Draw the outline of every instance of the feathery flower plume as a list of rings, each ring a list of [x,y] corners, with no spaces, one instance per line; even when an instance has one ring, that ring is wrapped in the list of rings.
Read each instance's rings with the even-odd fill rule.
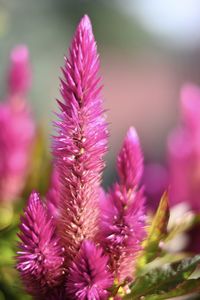
[[[145,222],[145,217],[144,208],[145,200],[143,194],[143,189],[139,189],[140,180],[142,175],[143,167],[143,159],[137,134],[134,128],[130,128],[125,139],[123,146],[119,154],[117,162],[118,172],[120,183],[116,183],[106,197],[101,197],[101,242],[106,252],[109,254],[110,258],[111,269],[120,282],[128,277],[132,277],[134,272],[134,264],[136,256],[141,247],[141,243],[145,236],[145,232],[144,228]]]
[[[35,134],[35,128],[29,108],[24,98],[30,83],[30,72],[28,60],[28,49],[24,46],[14,48],[11,54],[11,64],[9,76],[10,76],[9,83],[9,91],[8,96],[5,101],[0,104],[0,125],[1,129],[0,134],[0,200],[3,201],[14,200],[21,192],[24,186],[25,179],[27,172],[30,152]]]
[[[17,258],[17,268],[20,273],[26,289],[30,294],[36,297],[36,299],[48,299],[47,295],[52,292],[52,289],[59,285],[62,281],[64,260],[63,255],[63,250],[59,243],[59,239],[55,236],[55,227],[44,206],[41,201],[39,196],[36,192],[32,192],[29,199],[28,204],[23,217],[21,219],[20,232],[19,236],[21,240],[20,247]]]
[[[68,278],[66,288],[67,294],[70,299],[84,300],[88,300],[101,299],[101,300],[108,299],[109,294],[108,289],[112,286],[113,280],[112,276],[107,268],[108,261],[108,257],[103,255],[103,251],[100,247],[96,247],[91,241],[85,240],[82,244],[78,254],[69,269]]]
[[[195,212],[200,212],[200,204],[199,200],[200,190],[200,118],[200,88],[191,84],[187,84],[182,88],[181,93],[182,124],[171,132],[168,139],[168,153],[170,177],[171,191],[170,199],[172,205],[183,202],[186,202]]]
[[[100,78],[98,74],[99,68],[99,59],[90,21],[88,17],[84,15],[77,29],[70,50],[70,54],[63,69],[64,78],[61,82],[61,94],[64,102],[58,102],[60,107],[59,120],[56,124],[58,135],[54,138],[53,147],[53,151],[57,169],[59,173],[60,185],[60,194],[59,209],[60,213],[59,222],[59,229],[62,240],[66,248],[66,254],[69,259],[73,258],[77,253],[84,239],[94,239],[98,229],[97,225],[98,215],[98,188],[100,183],[102,170],[104,166],[103,157],[107,149],[107,130],[102,108],[102,99],[100,95],[101,86],[99,86]]]

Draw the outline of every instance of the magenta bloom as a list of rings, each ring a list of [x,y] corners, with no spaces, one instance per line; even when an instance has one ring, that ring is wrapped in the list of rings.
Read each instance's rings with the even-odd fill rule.
[[[52,175],[52,181],[43,206],[37,193],[32,193],[20,227],[21,231],[20,236],[21,240],[17,266],[27,290],[35,299],[50,300],[107,300],[111,295],[111,288],[115,279],[122,281],[128,276],[133,276],[136,257],[141,248],[141,243],[145,235],[144,198],[140,183],[143,170],[143,158],[137,134],[133,128],[129,130],[118,158],[117,164],[119,183],[115,184],[107,196],[101,188],[101,178],[104,165],[103,157],[107,149],[107,127],[102,106],[100,79],[98,74],[99,68],[99,60],[91,25],[88,17],[84,16],[77,28],[70,50],[69,59],[65,60],[63,71],[64,77],[61,81],[61,88],[62,102],[58,101],[60,111],[58,115],[59,120],[55,122],[57,133],[53,140],[54,169]],[[114,290],[113,296],[119,299]]]
[[[143,156],[141,150],[138,136],[134,128],[132,127],[131,127],[128,132],[126,138],[125,138],[123,146],[120,153],[119,154],[117,160],[117,167],[118,173],[120,180],[121,185],[125,186],[127,190],[128,189],[131,189],[139,185],[140,183],[143,172]]]
[[[113,279],[109,271],[107,266],[108,262],[108,257],[103,255],[103,251],[100,247],[96,247],[92,242],[85,240],[82,245],[77,256],[74,260],[70,268],[66,288],[67,286],[67,292],[69,299],[86,300],[99,300],[108,299],[109,294],[108,290],[112,285]]]
[[[58,134],[54,139],[53,146],[53,150],[56,166],[59,173],[60,183],[60,207],[59,229],[62,240],[66,248],[66,254],[70,259],[76,255],[80,247],[81,243],[84,239],[94,239],[98,229],[97,225],[98,221],[98,193],[102,170],[104,166],[103,157],[107,149],[107,130],[102,108],[102,99],[100,95],[101,86],[99,86],[100,78],[98,74],[99,66],[99,60],[95,42],[90,21],[88,17],[84,16],[78,27],[71,45],[70,54],[63,69],[64,78],[61,82],[61,91],[63,102],[59,102],[60,109],[59,120],[56,124]]]
[[[191,208],[197,212],[200,212],[200,204],[199,200],[200,190],[200,123],[200,88],[191,84],[184,86],[181,91],[181,102],[182,120],[182,124],[171,133],[168,139],[168,146],[169,168],[170,173],[171,195],[171,204],[173,205],[182,202],[188,203]]]
[[[0,201],[10,201],[16,199],[21,192],[24,186],[28,168],[30,153],[35,134],[35,126],[28,106],[24,97],[28,89],[30,78],[30,74],[28,59],[28,49],[23,46],[17,47],[12,51],[11,58],[9,94],[6,100],[0,104],[0,183]]]
[[[55,235],[55,227],[52,218],[49,218],[48,214],[37,193],[33,192],[30,197],[24,215],[21,219],[21,223],[20,228],[21,232],[19,235],[21,242],[19,246],[20,248],[17,259],[17,268],[21,274],[21,276],[27,291],[38,299],[47,299],[47,293],[52,293],[51,289],[56,287],[62,282],[63,272],[63,264],[64,260],[63,255],[63,251],[59,243],[59,239]]]
[[[117,278],[121,281],[128,277],[133,277],[134,269],[135,260],[139,250],[141,250],[141,243],[145,236],[145,232],[144,228],[145,224],[145,215],[144,208],[145,200],[143,194],[143,190],[138,188],[142,174],[143,166],[143,159],[137,134],[133,127],[128,132],[121,150],[118,157],[118,172],[120,180],[120,184],[115,184],[106,197],[101,197],[101,226],[102,244],[105,250],[109,255],[112,270]]]

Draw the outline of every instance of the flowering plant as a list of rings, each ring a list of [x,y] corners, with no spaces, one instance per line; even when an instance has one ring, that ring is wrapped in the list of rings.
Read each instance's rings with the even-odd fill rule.
[[[19,242],[17,256],[17,268],[26,291],[35,299],[71,299],[84,300],[113,299],[167,299],[183,295],[198,294],[200,290],[200,279],[195,271],[200,262],[200,255],[190,256],[185,253],[170,253],[169,244],[176,234],[190,227],[199,220],[197,215],[185,220],[185,227],[181,222],[169,225],[170,213],[168,201],[168,193],[164,193],[156,213],[152,219],[148,214],[144,188],[142,184],[143,167],[143,156],[137,132],[133,127],[129,129],[117,158],[117,166],[118,180],[106,193],[101,186],[101,178],[103,169],[105,165],[103,158],[108,148],[107,144],[108,134],[105,112],[102,107],[101,84],[101,79],[99,75],[99,59],[90,21],[88,17],[84,15],[77,28],[69,52],[69,56],[65,61],[60,87],[62,99],[57,101],[59,108],[58,118],[54,123],[56,130],[52,145],[53,158],[52,179],[49,189],[44,198],[36,191],[32,191],[20,222]]]

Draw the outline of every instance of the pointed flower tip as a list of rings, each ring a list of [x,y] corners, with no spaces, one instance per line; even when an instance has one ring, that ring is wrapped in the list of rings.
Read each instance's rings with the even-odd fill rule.
[[[90,19],[88,15],[84,15],[79,24],[79,27],[89,30],[92,30],[92,25]]]
[[[36,205],[41,205],[41,202],[39,193],[36,191],[32,191],[32,192],[29,197],[27,203],[27,209],[33,209],[31,208],[38,206]]]
[[[136,129],[134,127],[130,127],[127,133],[126,138],[132,142],[132,143],[139,144],[139,139]]]
[[[130,127],[125,138],[122,148],[118,156],[117,164],[118,174],[120,178],[122,184],[123,184],[128,188],[133,188],[134,186],[139,184],[143,173],[143,157],[140,145],[140,143],[138,135],[134,127]]]
[[[29,53],[28,48],[24,45],[18,45],[11,51],[10,58],[10,68],[8,76],[8,83],[11,94],[20,94],[24,95],[28,90],[30,88],[31,82],[31,73],[29,59]]]
[[[10,58],[12,63],[23,63],[28,61],[29,57],[29,53],[28,49],[26,45],[19,45],[15,47],[11,52]]]

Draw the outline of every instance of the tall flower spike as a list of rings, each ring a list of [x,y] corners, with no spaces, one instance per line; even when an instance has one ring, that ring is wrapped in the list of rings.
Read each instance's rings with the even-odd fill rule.
[[[17,268],[20,273],[25,286],[26,290],[37,299],[50,299],[46,296],[53,291],[51,290],[61,283],[63,274],[63,251],[55,234],[55,228],[51,219],[48,215],[46,209],[43,205],[37,193],[33,192],[30,196],[24,215],[21,219],[20,232],[19,236],[21,240],[20,247],[17,258]]]
[[[98,194],[102,171],[104,166],[103,157],[107,149],[107,134],[106,124],[102,107],[102,99],[100,95],[101,86],[99,86],[100,78],[98,74],[99,68],[99,60],[95,42],[90,21],[88,17],[84,16],[77,28],[70,51],[70,57],[66,61],[63,71],[64,76],[64,80],[61,80],[61,93],[63,98],[63,102],[59,102],[60,109],[59,120],[56,124],[58,135],[54,138],[53,145],[53,152],[60,179],[60,209],[59,228],[61,237],[66,248],[66,254],[69,259],[74,257],[77,253],[80,247],[81,243],[84,239],[93,239],[97,233],[98,207]]]
[[[23,46],[13,48],[11,56],[11,63],[9,77],[9,88],[8,95],[5,101],[0,104],[0,183],[0,201],[11,201],[17,198],[23,189],[27,173],[31,148],[33,144],[35,135],[35,127],[29,107],[24,97],[28,87],[28,83],[30,80],[28,73],[28,49]]]
[[[92,242],[85,240],[82,245],[77,256],[69,269],[69,271],[66,288],[67,288],[67,294],[70,299],[83,300],[92,300],[97,299],[101,300],[108,299],[109,294],[108,290],[112,285],[113,279],[107,268],[108,258],[103,254],[103,250],[99,247],[97,248]]]
[[[105,250],[109,255],[111,268],[114,274],[121,283],[125,278],[133,276],[136,256],[141,249],[141,243],[145,236],[145,232],[144,228],[145,224],[145,210],[144,212],[145,199],[143,195],[143,189],[139,189],[140,179],[142,175],[143,165],[143,159],[138,138],[135,130],[132,127],[128,132],[121,150],[118,157],[118,169],[120,180],[120,184],[116,183],[110,191],[107,197],[101,197],[101,243]]]

